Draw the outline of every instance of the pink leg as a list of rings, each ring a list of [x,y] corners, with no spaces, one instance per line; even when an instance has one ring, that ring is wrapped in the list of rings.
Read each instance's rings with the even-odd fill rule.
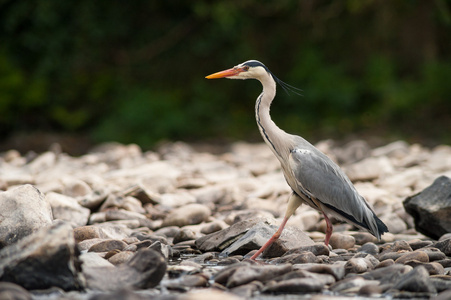
[[[326,223],[326,230],[325,245],[327,246],[329,245],[329,241],[333,230],[333,226],[331,222],[325,213],[323,213]]]
[[[249,259],[254,260],[262,253],[262,252],[270,246],[273,242],[279,238],[288,220],[287,216],[286,218],[285,216],[279,228],[276,232],[260,249]]]

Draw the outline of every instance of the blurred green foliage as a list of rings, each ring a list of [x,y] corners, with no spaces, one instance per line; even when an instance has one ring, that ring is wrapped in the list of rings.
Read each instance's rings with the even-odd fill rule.
[[[451,30],[451,1],[376,1],[372,0],[312,1],[287,0],[275,1],[242,0],[220,1],[196,0],[186,1],[114,1],[0,0],[0,136],[5,137],[20,132],[45,131],[88,134],[97,142],[111,140],[128,143],[133,141],[147,148],[159,140],[251,139],[258,138],[253,116],[254,101],[261,89],[258,82],[248,83],[204,80],[204,76],[250,59],[261,60],[281,79],[304,90],[301,97],[280,92],[272,110],[276,123],[288,131],[301,134],[308,138],[341,137],[351,133],[441,142],[451,142]]]

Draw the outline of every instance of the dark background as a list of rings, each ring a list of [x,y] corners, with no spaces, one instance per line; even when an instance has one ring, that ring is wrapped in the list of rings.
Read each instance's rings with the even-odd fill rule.
[[[249,59],[261,60],[282,80],[303,90],[303,96],[288,95],[280,89],[272,110],[274,121],[286,131],[300,134],[313,142],[326,138],[340,139],[377,137],[384,141],[399,139],[431,145],[451,142],[451,0],[405,1],[348,0],[344,1],[299,0],[262,1],[254,0],[210,1],[200,0],[180,1],[0,0],[0,151],[10,147],[37,151],[54,141],[59,141],[68,153],[81,153],[91,145],[106,141],[137,143],[147,150],[162,141],[181,140],[191,142],[225,142],[239,139],[261,141],[254,120],[254,101],[262,89],[258,81],[205,80],[206,75],[231,67]]]

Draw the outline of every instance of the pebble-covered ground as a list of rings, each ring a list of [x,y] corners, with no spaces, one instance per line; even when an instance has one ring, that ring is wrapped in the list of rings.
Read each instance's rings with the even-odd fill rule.
[[[42,154],[29,153],[24,156],[14,150],[0,154],[0,248],[0,299],[303,299],[340,299],[344,297],[424,299],[451,299],[451,233],[451,202],[451,161],[451,147],[443,145],[431,149],[398,141],[372,150],[364,141],[355,141],[340,147],[329,141],[322,141],[317,147],[338,162],[390,231],[379,241],[370,234],[334,220],[334,231],[328,248],[324,244],[325,222],[321,214],[307,206],[301,206],[290,220],[280,240],[255,262],[248,259],[276,230],[284,213],[290,190],[284,179],[278,162],[265,144],[234,143],[217,155],[180,142],[167,144],[152,152],[144,152],[136,145],[105,144],[97,147],[84,156],[73,157],[61,152],[57,145]],[[410,212],[426,203],[425,216]]]

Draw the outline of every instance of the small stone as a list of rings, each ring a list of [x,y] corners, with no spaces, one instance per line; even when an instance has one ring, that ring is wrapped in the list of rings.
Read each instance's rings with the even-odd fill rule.
[[[379,248],[376,244],[369,242],[370,243],[366,243],[360,247],[359,247],[357,251],[360,252],[366,253],[368,254],[375,255],[379,254]]]
[[[382,261],[374,267],[376,268],[374,269],[383,268],[393,265],[394,264],[395,264],[394,260],[392,259],[387,259]]]
[[[281,257],[276,258],[270,261],[270,263],[276,265],[285,263],[296,264],[313,263],[317,263],[320,261],[312,252],[306,251],[304,252],[298,253],[294,253],[289,255],[285,255]]]
[[[358,295],[365,296],[373,296],[382,294],[383,291],[381,287],[377,284],[366,284],[361,287],[358,292]]]
[[[373,265],[366,260],[367,259],[361,258],[351,258],[351,259],[347,261],[344,267],[345,267],[345,272],[346,274],[353,273],[361,273],[365,272],[369,269],[372,269]]]
[[[426,247],[430,246],[434,243],[432,241],[414,240],[413,241],[409,241],[408,243],[412,249],[413,250],[415,250]]]
[[[95,244],[89,248],[88,252],[106,252],[117,249],[118,250],[123,250],[127,245],[126,243],[120,240],[106,240]]]
[[[356,277],[349,277],[335,283],[328,288],[333,292],[340,292],[348,290],[352,288],[359,288],[369,283],[363,278],[359,276],[354,276]]]
[[[347,235],[337,232],[332,234],[329,242],[333,249],[348,249],[354,247],[355,243],[355,239],[353,236]]]
[[[180,242],[182,242],[190,240],[194,240],[197,238],[199,238],[199,234],[197,234],[192,230],[186,228],[182,228],[174,238],[173,243],[176,244]]]
[[[432,275],[443,275],[445,274],[444,267],[440,264],[436,262],[427,263],[418,261],[416,260],[412,260],[408,261],[404,264],[412,266],[414,268],[421,265],[422,266],[424,266],[431,276]]]
[[[328,247],[323,243],[316,243],[316,244],[309,246],[304,246],[292,249],[286,252],[285,255],[289,255],[295,253],[301,253],[307,251],[312,253],[316,256],[324,255],[328,257],[330,252]]]
[[[360,245],[371,242],[372,243],[376,243],[378,239],[371,234],[367,232],[356,232],[351,234],[353,236],[355,240],[355,244]]]
[[[207,220],[211,213],[210,209],[207,206],[193,203],[194,204],[189,204],[179,208],[172,210],[166,217],[163,222],[162,227],[171,226],[177,226],[182,227],[188,225],[198,224]]]
[[[85,182],[79,179],[74,178],[70,177],[66,177],[62,179],[62,182],[64,187],[63,192],[64,195],[71,197],[82,197],[87,195],[91,193],[92,191],[90,186]]]
[[[120,264],[123,264],[127,262],[132,258],[135,253],[130,251],[120,251],[120,252],[108,258],[108,261],[112,264],[116,266]]]
[[[433,298],[431,299],[436,300],[447,300],[451,299],[451,289],[447,290],[446,290],[440,293],[436,296]]]
[[[91,226],[84,226],[78,227],[74,229],[74,235],[76,243],[78,243],[82,241],[97,238],[106,238],[106,235],[100,227],[89,225]]]
[[[298,264],[293,266],[294,271],[295,270],[306,270],[310,272],[324,274],[329,274],[334,276],[337,281],[342,279],[344,277],[345,273],[345,267],[344,269],[345,262],[341,261],[337,261],[331,265],[317,264]]]
[[[295,278],[307,278],[313,281],[321,282],[322,285],[330,285],[336,282],[335,277],[329,274],[327,274],[315,273],[304,270],[296,270],[274,278],[275,281],[283,281]]]
[[[276,293],[312,293],[319,292],[323,289],[323,285],[319,282],[313,281],[308,278],[295,278],[287,280],[268,284],[263,290],[263,292]]]
[[[427,254],[423,251],[417,250],[418,251],[410,252],[406,253],[402,255],[402,256],[395,260],[395,263],[405,264],[406,262],[414,260],[416,261],[423,262],[429,262],[429,258]]]

